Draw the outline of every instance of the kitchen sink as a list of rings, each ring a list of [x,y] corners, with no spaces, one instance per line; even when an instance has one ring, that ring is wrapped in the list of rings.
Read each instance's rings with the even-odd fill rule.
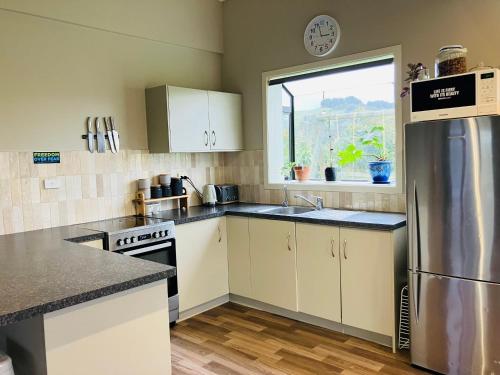
[[[291,206],[287,207],[279,207],[260,211],[259,213],[273,214],[284,215],[297,215],[315,211],[315,209],[313,208],[304,207],[296,206]]]

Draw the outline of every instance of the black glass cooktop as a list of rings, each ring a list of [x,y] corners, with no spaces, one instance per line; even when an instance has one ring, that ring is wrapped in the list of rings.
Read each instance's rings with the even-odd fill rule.
[[[131,216],[129,217],[119,218],[115,219],[111,219],[79,225],[80,227],[91,230],[109,233],[112,233],[124,231],[135,228],[145,227],[147,226],[156,225],[164,222],[164,220],[160,219],[144,217],[139,217]]]

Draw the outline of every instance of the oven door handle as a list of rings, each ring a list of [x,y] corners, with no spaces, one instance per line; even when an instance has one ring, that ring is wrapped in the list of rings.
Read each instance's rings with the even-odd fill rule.
[[[157,245],[149,246],[142,248],[129,251],[125,251],[121,253],[123,255],[132,256],[147,253],[153,251],[162,249],[167,248],[172,246],[172,242],[168,242]]]

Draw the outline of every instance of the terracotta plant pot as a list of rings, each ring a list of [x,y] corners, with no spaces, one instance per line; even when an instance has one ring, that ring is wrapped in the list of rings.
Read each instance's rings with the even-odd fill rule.
[[[308,167],[295,166],[294,169],[295,176],[298,181],[305,181],[309,180],[310,172],[310,168]]]

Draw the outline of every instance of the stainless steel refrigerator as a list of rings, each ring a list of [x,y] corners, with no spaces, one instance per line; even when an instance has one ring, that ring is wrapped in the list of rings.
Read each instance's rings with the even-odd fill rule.
[[[444,374],[500,374],[500,116],[490,116],[438,121],[412,123],[405,125],[407,215],[409,247],[409,270],[411,341],[411,363]]]

